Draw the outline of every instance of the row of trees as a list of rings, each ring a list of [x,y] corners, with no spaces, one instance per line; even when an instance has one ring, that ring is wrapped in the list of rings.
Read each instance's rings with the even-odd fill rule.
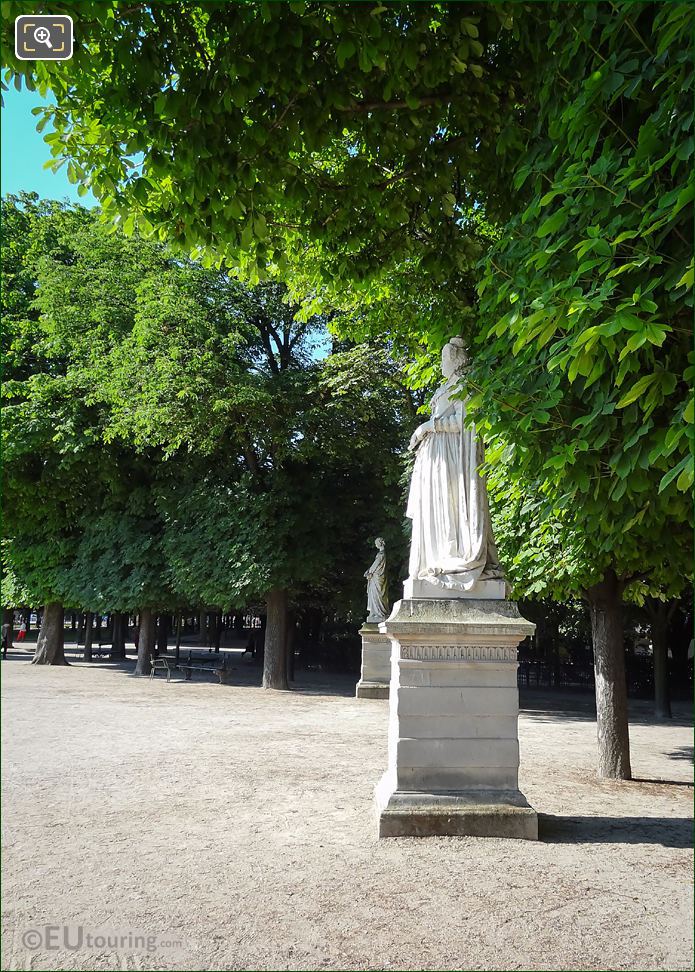
[[[2,200],[3,260],[5,494],[5,604],[46,604],[36,663],[62,661],[63,605],[90,611],[140,614],[139,675],[148,673],[155,614],[198,605],[226,608],[265,603],[268,616],[265,685],[286,687],[285,651],[289,613],[316,607],[360,619],[364,612],[363,573],[375,534],[389,538],[395,574],[403,556],[400,454],[416,407],[388,356],[371,348],[328,351],[324,319],[297,322],[279,283],[248,288],[219,272],[173,256],[163,245],[109,233],[96,213],[27,196]]]
[[[56,166],[67,164],[70,177],[100,197],[107,219],[169,241],[208,264],[229,265],[252,282],[277,277],[290,285],[304,321],[340,310],[334,326],[353,339],[376,338],[412,358],[411,383],[425,385],[433,380],[435,356],[449,335],[463,333],[476,353],[464,390],[488,447],[488,469],[501,546],[518,593],[586,597],[592,610],[601,774],[630,777],[620,612],[623,599],[669,600],[690,582],[693,405],[689,389],[694,366],[688,330],[692,304],[692,106],[692,5],[639,2],[518,4],[350,3],[309,2],[199,5],[94,3],[55,4],[55,12],[78,12],[84,41],[70,63],[10,61],[10,76],[56,94],[56,105],[42,110]]]
[[[6,453],[6,603],[46,602],[50,605],[36,661],[62,662],[62,604],[86,609],[85,657],[90,657],[94,613],[111,612],[112,657],[123,657],[126,612],[142,612],[138,671],[147,673],[153,643],[155,613],[161,611],[157,638],[165,645],[170,613],[187,605],[243,605],[278,596],[267,585],[280,576],[284,587],[279,643],[285,643],[287,619],[315,609],[360,618],[363,605],[361,570],[370,554],[360,529],[390,532],[390,558],[395,590],[401,574],[404,539],[400,529],[399,453],[415,418],[416,399],[400,387],[398,371],[370,348],[337,351],[319,364],[314,358],[328,338],[321,319],[297,323],[277,284],[248,289],[220,274],[174,258],[163,246],[107,233],[97,213],[25,196],[2,201],[6,243],[4,258]],[[295,458],[287,443],[308,430],[314,441],[301,446],[314,474],[327,478],[319,490],[277,476],[277,455]],[[267,516],[268,497],[239,492],[241,479],[262,473],[277,493],[276,516]],[[494,516],[512,568],[521,544],[501,501]],[[657,600],[651,606],[657,671],[665,673],[664,623],[666,606]],[[548,601],[525,607],[543,628],[551,615],[567,620],[577,608],[560,606],[559,615]],[[341,546],[341,564],[335,545],[327,556],[307,522],[327,523],[337,515],[329,536]],[[265,440],[273,394],[281,397],[283,423]],[[325,453],[329,442],[360,479],[346,478]],[[307,412],[319,407],[332,427],[319,432]],[[519,593],[534,591],[534,562],[529,576],[516,576]],[[666,678],[657,678],[660,713],[667,713]],[[308,380],[313,369],[326,386],[319,400]],[[367,445],[371,479],[360,456],[362,438]],[[230,421],[233,406],[245,408],[236,424]],[[377,397],[354,411],[355,398]],[[336,525],[346,526],[346,509],[356,526],[340,531]],[[380,463],[372,460],[388,442]]]

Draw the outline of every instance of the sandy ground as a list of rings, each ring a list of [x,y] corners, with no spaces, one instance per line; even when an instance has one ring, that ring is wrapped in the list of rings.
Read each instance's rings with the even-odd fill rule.
[[[679,970],[692,968],[692,735],[684,708],[669,726],[650,725],[648,705],[634,705],[631,733],[634,783],[599,782],[594,776],[595,730],[587,696],[559,697],[530,692],[523,694],[520,727],[522,789],[542,816],[540,842],[472,838],[376,839],[371,793],[385,766],[387,702],[354,700],[354,680],[302,674],[293,693],[263,693],[250,662],[238,662],[238,685],[130,678],[133,664],[34,668],[16,653],[2,664],[4,797],[2,823],[4,849],[2,969],[284,970],[291,969]]]

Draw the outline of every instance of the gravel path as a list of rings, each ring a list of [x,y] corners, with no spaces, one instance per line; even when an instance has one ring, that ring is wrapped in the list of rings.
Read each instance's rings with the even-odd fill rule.
[[[600,782],[594,777],[595,729],[586,695],[560,700],[570,711],[558,711],[558,697],[526,692],[520,723],[522,789],[542,816],[540,842],[472,838],[376,839],[371,793],[385,766],[387,702],[353,700],[354,680],[336,678],[330,686],[302,673],[298,691],[271,694],[256,687],[257,669],[238,662],[239,685],[135,679],[126,667],[74,664],[70,669],[34,668],[15,655],[2,664],[4,895],[2,969],[282,970],[286,969],[675,970],[692,969],[692,733],[684,716],[666,726],[650,724],[648,705],[634,706],[631,737],[635,783]]]

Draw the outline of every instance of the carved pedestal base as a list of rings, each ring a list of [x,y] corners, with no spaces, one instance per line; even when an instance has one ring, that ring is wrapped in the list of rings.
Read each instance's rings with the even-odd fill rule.
[[[356,697],[385,699],[389,698],[389,689],[391,670],[391,643],[389,637],[381,632],[378,624],[365,623],[360,630],[362,638],[362,657],[361,676],[356,688]]]
[[[392,643],[388,769],[376,791],[380,836],[473,835],[537,839],[537,816],[518,789],[518,733],[517,646],[535,627],[520,616],[516,605],[506,600],[464,599],[403,599],[380,628]]]
[[[462,591],[458,589],[450,589],[429,580],[409,578],[403,582],[403,599],[493,599],[504,600],[506,596],[507,586],[504,579],[494,579],[478,580],[469,591]]]
[[[394,789],[391,780],[385,775],[375,792],[379,817],[379,837],[418,836],[464,836],[501,837],[538,840],[538,825],[536,813],[521,794],[507,791],[486,791],[445,794],[437,793],[426,794],[405,792]]]

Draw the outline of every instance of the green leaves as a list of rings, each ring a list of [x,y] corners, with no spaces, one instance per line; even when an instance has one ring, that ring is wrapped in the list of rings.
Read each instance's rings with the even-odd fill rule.
[[[691,260],[689,267],[683,275],[678,281],[675,286],[677,288],[681,287],[681,286],[692,287],[693,285],[694,272],[693,261]]]
[[[668,59],[655,60],[617,18],[599,5],[552,7],[554,56],[540,68],[526,154],[517,160],[515,185],[522,194],[519,213],[501,231],[478,288],[483,326],[470,379],[480,388],[476,414],[484,417],[487,436],[499,463],[488,472],[501,508],[528,493],[535,498],[536,519],[530,531],[522,518],[510,526],[514,536],[501,541],[519,569],[516,578],[563,597],[609,565],[622,574],[653,569],[654,585],[666,583],[675,591],[691,573],[692,508],[685,491],[692,485],[693,409],[688,390],[693,376],[689,359],[692,300],[691,210],[694,184],[691,166],[692,105],[683,95],[693,82],[691,61],[685,54],[693,17],[674,16],[666,6],[650,8],[650,35],[657,43],[663,31],[671,37]],[[560,395],[554,408],[542,408],[553,382]],[[558,569],[557,540],[572,556]],[[534,572],[540,562],[550,577],[545,588]],[[544,411],[551,418],[552,435],[547,434]],[[667,528],[671,543],[662,542]]]
[[[661,479],[658,492],[661,493],[677,478],[676,486],[678,490],[683,491],[689,490],[693,483],[693,465],[694,461],[692,455],[687,455]]]
[[[272,277],[283,260],[305,266],[310,255],[313,270],[338,304],[349,282],[373,282],[375,287],[401,263],[433,257],[427,272],[435,279],[456,281],[480,256],[476,217],[445,204],[432,212],[421,200],[462,199],[487,199],[487,207],[505,208],[511,192],[499,168],[496,133],[506,124],[505,139],[518,142],[518,126],[508,125],[508,104],[524,102],[522,67],[529,58],[508,30],[508,9],[489,7],[475,13],[464,5],[440,10],[429,4],[414,4],[405,21],[389,5],[308,4],[302,12],[288,4],[226,4],[208,15],[193,8],[168,8],[166,18],[154,18],[147,7],[122,8],[109,1],[97,9],[85,0],[82,38],[94,56],[73,59],[67,75],[62,65],[16,62],[11,54],[11,29],[5,29],[12,75],[50,85],[55,97],[55,161],[75,164],[70,177],[89,185],[113,218],[140,232],[148,226],[188,255],[210,251],[208,259],[239,268],[248,280]],[[129,178],[136,157],[141,163],[140,180]]]
[[[645,391],[653,385],[660,378],[657,373],[644,376],[637,381],[630,389],[617,403],[616,407],[620,409],[626,407],[634,402],[643,395]]]
[[[353,41],[348,38],[344,38],[339,42],[336,53],[338,66],[342,69],[349,58],[350,58],[356,53],[356,47]]]
[[[551,216],[544,220],[536,232],[537,237],[543,238],[555,232],[567,222],[568,213],[564,209],[560,209]]]
[[[252,290],[217,268],[208,269],[138,235],[107,232],[97,213],[27,197],[3,201],[4,453],[6,461],[4,565],[11,578],[3,596],[30,603],[51,598],[96,610],[134,610],[146,603],[164,609],[196,603],[243,606],[279,583],[326,605],[326,610],[362,611],[364,562],[369,563],[369,538],[386,531],[396,552],[401,541],[400,455],[410,430],[397,369],[385,353],[370,347],[322,358],[326,341],[324,318],[299,320],[282,284],[269,283]],[[253,233],[265,232],[261,216],[252,216]],[[381,461],[374,464],[374,442],[379,442]]]
[[[136,232],[147,225],[212,265],[234,266],[248,281],[281,274],[302,304],[301,319],[329,307],[342,331],[362,340],[380,333],[412,359],[411,381],[423,387],[434,381],[436,352],[452,333],[464,332],[471,344],[478,419],[493,450],[499,448],[499,490],[522,508],[524,490],[534,498],[533,539],[516,530],[520,561],[534,586],[552,576],[553,593],[578,589],[609,564],[629,572],[638,560],[663,567],[664,555],[654,540],[668,523],[681,538],[690,530],[691,513],[678,486],[688,479],[683,466],[659,500],[658,485],[685,457],[691,424],[684,419],[694,364],[688,361],[692,300],[692,62],[689,52],[693,13],[686,5],[642,5],[637,32],[627,28],[628,4],[549,4],[513,9],[489,4],[472,17],[470,4],[411,4],[406,22],[386,4],[374,9],[318,2],[308,6],[229,4],[196,22],[196,54],[181,41],[190,27],[190,10],[173,6],[153,29],[148,7],[119,8],[115,33],[112,4],[91,5],[83,24],[93,56],[70,67],[13,62],[9,26],[6,46],[14,72],[52,86],[57,102],[53,159],[73,163],[72,175],[104,199],[108,217]],[[171,299],[165,308],[189,340],[170,340],[148,384],[170,425],[189,434],[198,415],[181,420],[197,392],[193,384],[175,410],[163,379],[180,380],[197,347]],[[239,406],[230,394],[211,413],[213,423]],[[144,35],[153,37],[151,57],[131,57]],[[133,153],[143,152],[142,182],[131,177]],[[210,347],[205,360],[211,370],[219,349]],[[545,570],[530,566],[530,548]],[[153,419],[141,409],[143,428]]]

